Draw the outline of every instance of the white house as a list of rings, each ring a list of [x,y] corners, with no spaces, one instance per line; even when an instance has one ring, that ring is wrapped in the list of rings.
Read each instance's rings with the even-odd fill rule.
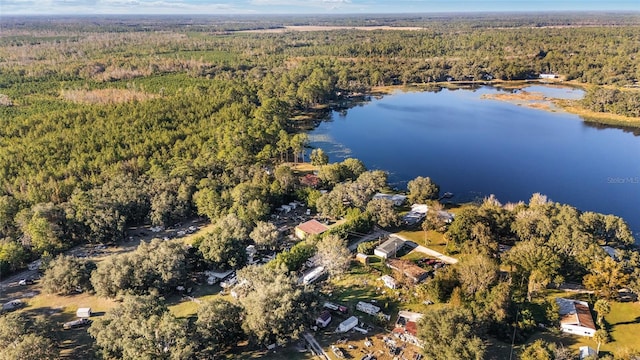
[[[373,196],[373,199],[384,199],[392,201],[395,206],[401,206],[406,202],[407,196],[398,194],[390,194],[378,193]]]
[[[380,278],[388,288],[392,289],[396,289],[397,285],[397,283],[395,279],[391,276],[389,275],[385,275]]]
[[[559,307],[559,313],[561,318],[560,323],[561,331],[566,333],[590,337],[593,337],[596,331],[596,327],[587,302],[570,299],[556,298],[556,301]]]
[[[326,328],[331,321],[332,317],[329,311],[325,310],[317,317],[316,321],[316,325],[317,325],[323,328]]]

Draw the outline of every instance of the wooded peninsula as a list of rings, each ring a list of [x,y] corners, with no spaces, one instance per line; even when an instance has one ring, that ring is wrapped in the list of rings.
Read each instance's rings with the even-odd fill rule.
[[[306,132],[333,109],[347,109],[383,87],[472,85],[549,80],[586,89],[582,100],[564,100],[561,106],[588,115],[584,121],[640,128],[640,14],[558,14],[369,16],[105,17],[2,17],[0,40],[0,267],[2,310],[0,317],[0,359],[95,359],[313,358],[299,339],[317,338],[325,359],[344,356],[373,358],[480,359],[576,359],[580,344],[597,348],[601,359],[640,359],[640,342],[632,337],[640,331],[640,254],[625,219],[556,203],[537,193],[526,202],[503,204],[493,196],[468,204],[452,204],[427,174],[410,181],[407,189],[390,189],[385,171],[368,169],[357,158],[331,164],[322,149],[309,149]],[[585,333],[566,333],[565,300],[588,315]],[[323,330],[325,320],[349,324],[350,315],[359,315],[355,326],[340,334]],[[83,302],[102,314],[70,325]],[[29,267],[28,278],[13,278]]]

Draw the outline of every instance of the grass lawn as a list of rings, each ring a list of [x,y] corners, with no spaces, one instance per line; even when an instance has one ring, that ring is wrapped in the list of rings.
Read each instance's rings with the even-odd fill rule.
[[[416,243],[427,247],[440,253],[445,254],[446,242],[444,238],[443,234],[439,233],[435,231],[428,231],[427,236],[428,242],[425,241],[425,235],[424,231],[420,230],[404,230],[397,233],[399,235]]]
[[[636,351],[640,352],[640,326],[640,302],[626,302],[624,303],[611,301],[611,312],[605,316],[605,325],[608,329],[610,336],[610,342],[606,344],[601,345],[600,352],[610,353],[620,358],[626,358],[629,351]],[[596,349],[598,344],[591,338],[576,336],[562,333],[556,334],[549,332],[542,332],[534,335],[527,343],[530,343],[540,338],[550,342],[561,343],[565,346],[577,352],[580,346],[589,346]],[[589,302],[590,308],[593,308],[593,301],[588,294],[577,294],[569,292],[564,292],[556,290],[548,290],[547,295],[548,299],[553,299],[557,297],[570,298],[581,300]]]
[[[631,350],[640,351],[640,302],[628,302],[624,303],[616,302],[611,302],[611,312],[605,316],[605,322],[609,325],[611,342],[601,346],[601,350],[608,351],[613,353],[619,355],[627,350]]]

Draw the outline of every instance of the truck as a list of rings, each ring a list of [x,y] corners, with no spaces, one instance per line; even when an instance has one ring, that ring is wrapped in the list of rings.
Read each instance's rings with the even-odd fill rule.
[[[67,330],[81,327],[89,325],[92,321],[86,318],[82,318],[73,321],[67,322],[63,324],[63,329]]]

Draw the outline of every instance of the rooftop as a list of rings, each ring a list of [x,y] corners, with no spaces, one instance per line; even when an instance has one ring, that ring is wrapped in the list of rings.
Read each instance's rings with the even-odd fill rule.
[[[403,246],[404,246],[405,241],[399,238],[394,236],[390,236],[389,239],[377,247],[376,249],[379,250],[383,251],[387,253],[393,253],[398,250]]]
[[[560,324],[571,325],[575,325],[596,330],[596,328],[587,302],[570,299],[556,298],[556,302],[558,303],[560,309],[559,312],[561,316]]]
[[[410,261],[398,259],[387,259],[387,265],[388,267],[402,273],[406,276],[410,278],[415,282],[423,281],[428,272],[416,265]]]
[[[328,230],[329,228],[325,225],[321,223],[314,219],[313,219],[301,224],[300,224],[295,228],[297,228],[307,234],[314,235],[322,233]]]

